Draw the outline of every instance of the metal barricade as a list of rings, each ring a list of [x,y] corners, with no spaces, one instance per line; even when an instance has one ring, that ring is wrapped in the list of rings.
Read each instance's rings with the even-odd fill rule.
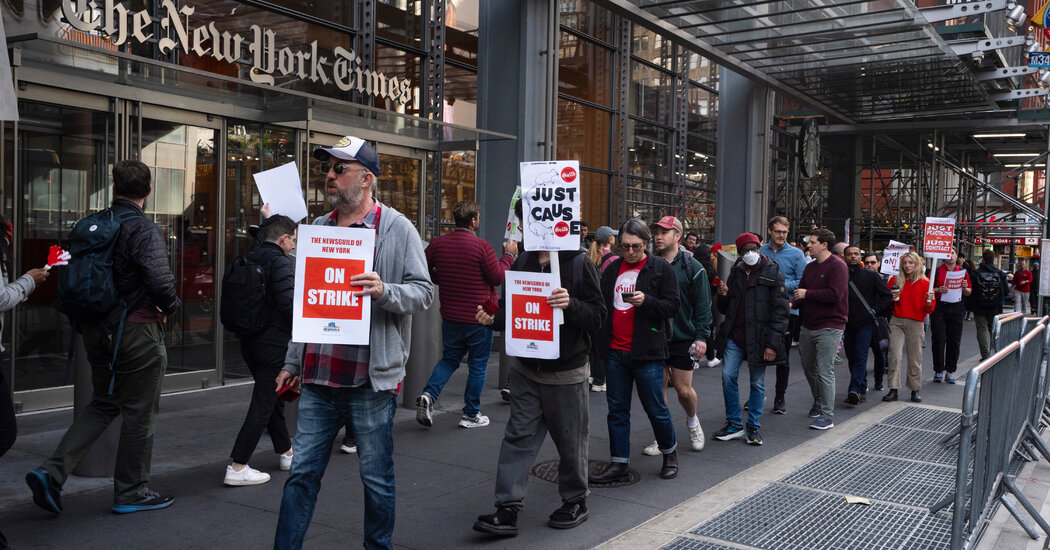
[[[1010,315],[996,317],[997,352],[968,373],[963,397],[955,494],[931,508],[932,513],[942,509],[954,500],[951,548],[957,550],[972,546],[984,523],[988,521],[997,501],[1005,507],[1034,540],[1039,535],[1024,519],[1005,495],[1012,494],[1049,536],[1050,526],[1017,487],[1008,472],[1011,458],[1018,447],[1023,447],[1034,457],[1036,450],[1050,462],[1050,449],[1039,435],[1033,420],[1042,414],[1046,401],[1047,357],[1050,332],[1047,327],[1048,318],[1040,319],[1029,332],[1010,341],[1005,339],[1025,325],[1022,315]],[[972,462],[972,482],[966,486]],[[969,494],[970,507],[965,506]]]
[[[1019,340],[1024,333],[1024,329],[1025,323],[1024,314],[1020,312],[1013,312],[1015,313],[1001,314],[994,317],[993,328],[992,351],[1000,351],[1004,346],[1012,342]]]

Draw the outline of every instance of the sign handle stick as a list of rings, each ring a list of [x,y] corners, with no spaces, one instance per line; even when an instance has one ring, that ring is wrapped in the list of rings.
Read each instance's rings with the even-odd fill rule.
[[[562,286],[562,282],[560,276],[560,256],[558,251],[550,251],[549,261],[551,272],[555,279],[555,288],[558,288]],[[559,308],[554,308],[554,318],[555,324],[559,326],[564,324],[563,309]]]
[[[934,289],[935,282],[939,259],[934,257],[932,264],[932,266],[929,281],[929,288],[928,293],[932,293]],[[927,304],[929,304],[931,300],[927,299]]]

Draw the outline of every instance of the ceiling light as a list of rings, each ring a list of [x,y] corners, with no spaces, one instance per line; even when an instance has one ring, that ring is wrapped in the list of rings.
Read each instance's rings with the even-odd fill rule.
[[[1041,153],[994,153],[993,156],[998,157],[1032,157],[1039,156]]]
[[[1041,70],[1039,74],[1038,81],[1039,85],[1045,87],[1050,85],[1050,71]]]
[[[1032,164],[1026,166],[1032,168],[1044,168],[1046,163],[1040,163],[1038,164]],[[1019,164],[1005,164],[1004,167],[1009,168],[1018,168],[1025,165]]]
[[[1022,137],[1026,137],[1026,133],[989,133],[987,134],[975,134],[971,137],[978,139],[985,138],[1007,138]]]
[[[1005,17],[1007,25],[1014,31],[1014,27],[1022,25],[1025,21],[1027,17],[1023,6],[1019,5],[1012,1],[1007,4],[1008,13]]]

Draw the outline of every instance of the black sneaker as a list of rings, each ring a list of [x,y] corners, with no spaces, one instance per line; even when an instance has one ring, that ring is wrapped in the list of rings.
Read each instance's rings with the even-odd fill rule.
[[[757,446],[763,445],[763,440],[759,433],[757,429],[748,428],[746,431],[746,443],[750,445]]]
[[[506,402],[510,402],[510,394],[511,394],[509,386],[505,387],[500,390],[501,399]]]
[[[860,395],[856,392],[850,391],[845,399],[845,403],[851,405],[857,405],[860,401]]]
[[[113,512],[123,514],[144,511],[156,510],[168,507],[173,503],[174,497],[170,495],[161,495],[149,489],[145,489],[138,499],[127,503],[116,504],[111,508]]]
[[[513,509],[505,507],[498,507],[496,513],[479,516],[473,526],[475,531],[506,537],[512,537],[518,535],[518,530],[516,526],[517,511]]]
[[[562,529],[568,529],[576,527],[588,518],[588,512],[585,503],[582,499],[581,501],[573,503],[566,502],[549,516],[548,526],[553,528]]]
[[[772,409],[773,414],[777,414],[781,415],[786,414],[786,409],[785,400],[783,396],[779,397],[776,397],[774,401],[773,410]]]
[[[39,467],[26,474],[25,478],[28,486],[32,490],[34,503],[44,510],[57,514],[62,513],[62,507],[60,493],[61,489],[57,482],[51,477],[43,467]]]
[[[875,385],[874,386],[873,391],[883,391],[886,389],[885,388],[882,381],[876,381]]]
[[[723,441],[744,437],[744,430],[740,427],[735,427],[727,423],[722,429],[713,434],[713,438]]]

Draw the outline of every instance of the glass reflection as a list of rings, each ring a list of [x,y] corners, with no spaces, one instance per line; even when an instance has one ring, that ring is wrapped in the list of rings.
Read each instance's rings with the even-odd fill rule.
[[[637,62],[632,61],[631,70],[630,113],[635,116],[641,117],[665,123],[669,121],[672,104],[672,83],[671,74]]]
[[[604,170],[610,169],[610,138],[611,113],[565,99],[558,99],[557,158],[562,159],[579,160],[582,167]]]
[[[559,62],[559,92],[594,103],[605,106],[612,106],[613,99],[612,88],[612,80],[614,71],[612,50],[574,34],[562,31],[560,35]]]

